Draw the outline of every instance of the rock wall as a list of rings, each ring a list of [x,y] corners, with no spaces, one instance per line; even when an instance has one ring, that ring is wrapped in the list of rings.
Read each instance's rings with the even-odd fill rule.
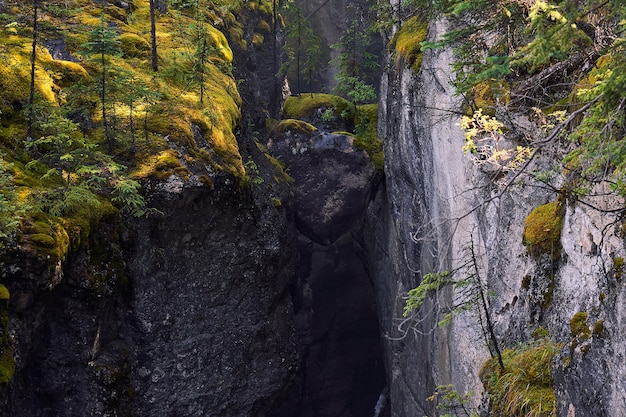
[[[138,416],[202,415],[247,416],[262,415],[282,394],[298,366],[299,358],[289,285],[293,279],[296,263],[295,236],[286,193],[284,208],[276,208],[266,196],[261,197],[242,191],[229,177],[215,182],[214,187],[182,185],[182,180],[170,177],[175,186],[158,183],[151,204],[160,213],[105,232],[107,225],[92,238],[103,240],[123,257],[126,272],[95,285],[93,280],[96,249],[94,241],[67,259],[62,280],[54,287],[37,287],[29,278],[25,267],[10,280],[8,286],[12,293],[10,319],[17,364],[15,376],[6,393],[3,416],[100,416],[115,415]]]
[[[545,328],[563,348],[553,364],[559,416],[623,415],[625,395],[622,330],[624,295],[621,275],[624,252],[624,238],[619,217],[570,200],[565,204],[564,225],[561,237],[562,252],[554,259],[550,256],[532,256],[522,242],[525,220],[533,208],[559,198],[529,179],[522,179],[506,189],[500,185],[510,179],[505,176],[494,182],[493,172],[472,162],[462,151],[464,137],[459,127],[461,104],[451,85],[453,56],[450,50],[425,52],[421,70],[416,75],[391,56],[382,82],[379,133],[385,142],[386,192],[379,194],[369,209],[370,250],[383,332],[387,336],[385,345],[392,416],[433,414],[433,404],[425,400],[439,384],[452,384],[459,393],[483,391],[477,374],[489,354],[476,316],[469,312],[457,317],[450,326],[442,329],[434,323],[442,318],[425,312],[438,310],[450,302],[450,292],[425,308],[422,316],[411,322],[402,322],[402,309],[406,292],[417,285],[422,274],[434,271],[453,270],[465,260],[467,247],[473,246],[477,254],[477,266],[483,282],[494,294],[488,301],[499,342],[507,348],[529,340],[534,329]],[[583,340],[571,332],[570,321],[578,312],[585,312],[590,337]],[[624,206],[623,202],[605,198],[593,202],[597,208],[611,210]],[[446,31],[446,22],[437,21],[430,24],[429,39],[433,40]],[[553,154],[545,149],[535,162],[535,168],[551,165]],[[481,401],[477,394],[471,401],[477,409]],[[528,127],[530,122],[519,119],[519,125]]]

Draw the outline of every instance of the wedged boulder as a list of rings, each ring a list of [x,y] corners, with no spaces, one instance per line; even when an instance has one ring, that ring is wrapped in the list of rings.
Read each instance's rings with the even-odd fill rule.
[[[307,129],[292,122],[292,128],[277,128],[268,142],[268,150],[284,162],[289,173],[294,180],[296,216],[296,227],[305,235],[313,241],[323,245],[330,245],[350,229],[365,211],[371,191],[372,179],[375,173],[375,168],[367,153],[353,146],[353,138],[347,135],[330,133]]]

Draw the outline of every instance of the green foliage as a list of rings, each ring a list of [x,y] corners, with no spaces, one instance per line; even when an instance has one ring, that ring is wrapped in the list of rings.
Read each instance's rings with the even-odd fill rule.
[[[336,77],[337,81],[336,90],[339,94],[345,97],[354,104],[373,102],[376,98],[376,93],[374,88],[366,79],[366,74],[367,70],[378,66],[377,57],[366,50],[372,37],[369,27],[366,27],[364,18],[360,13],[355,11],[353,16],[350,21],[350,26],[344,30],[337,44],[331,45],[331,48],[338,50],[339,54],[335,59],[339,67],[339,72]]]
[[[143,216],[146,212],[146,203],[139,191],[141,186],[137,181],[131,179],[123,178],[116,182],[115,186],[112,192],[112,196],[111,201],[119,205],[122,211],[128,213],[134,217],[138,217]]]
[[[376,99],[376,92],[373,86],[367,83],[360,78],[355,76],[348,76],[344,73],[340,73],[337,77],[337,83],[336,90],[342,95],[355,104],[362,104],[374,102]]]
[[[0,242],[14,235],[19,228],[21,219],[24,213],[24,206],[19,204],[15,185],[13,181],[13,176],[11,172],[11,165],[5,161],[0,153]]]
[[[474,396],[474,392],[468,392],[462,395],[455,390],[452,384],[446,385],[438,385],[433,395],[426,399],[436,404],[436,409],[441,412],[440,417],[455,417],[459,416],[474,417],[479,417],[478,413],[469,409],[467,404],[469,400]]]
[[[506,417],[524,416],[529,417],[556,417],[556,402],[552,374],[553,360],[560,350],[562,346],[547,339],[543,339],[537,342],[520,346],[515,349],[508,349],[503,352],[504,371],[499,369],[495,358],[489,359],[483,366],[480,372],[480,377],[488,397],[490,414]]]
[[[285,50],[288,58],[284,64],[281,72],[285,72],[290,79],[295,79],[296,83],[291,83],[295,88],[297,94],[307,90],[302,83],[304,80],[310,92],[313,84],[318,81],[319,75],[318,71],[322,57],[322,40],[314,31],[311,25],[311,20],[306,18],[299,6],[292,2],[286,2],[282,11],[286,24],[286,33],[287,41],[285,45]]]
[[[427,299],[438,291],[443,287],[456,284],[456,281],[451,280],[449,271],[444,271],[439,273],[428,273],[423,276],[421,282],[416,288],[412,289],[408,292],[408,297],[405,303],[403,315],[407,317],[422,306]]]
[[[244,165],[246,169],[246,178],[249,183],[255,186],[260,186],[265,181],[261,175],[257,165],[250,155]]]
[[[100,19],[100,24],[93,27],[87,35],[87,41],[81,45],[81,50],[77,53],[84,56],[89,59],[102,60],[102,56],[105,56],[104,63],[108,63],[108,57],[119,57],[123,55],[123,51],[121,47],[120,37],[118,33],[110,28],[103,14]],[[106,71],[106,68],[102,67],[100,71]]]
[[[430,9],[447,13],[454,23],[453,29],[434,42],[422,42],[422,49],[454,46],[457,60],[454,65],[456,90],[467,97],[470,103],[477,88],[491,92],[495,96],[494,104],[523,107],[510,110],[526,112],[532,105],[547,110],[564,110],[579,113],[575,119],[569,120],[566,126],[558,124],[544,131],[547,136],[555,129],[571,141],[570,152],[563,161],[574,178],[573,198],[582,198],[594,192],[595,185],[605,181],[614,193],[626,197],[626,123],[624,109],[626,105],[626,50],[623,35],[626,25],[626,7],[623,2],[612,0],[602,2],[566,0],[522,2],[514,0],[500,0],[492,2],[481,0],[440,0],[433,2]]]

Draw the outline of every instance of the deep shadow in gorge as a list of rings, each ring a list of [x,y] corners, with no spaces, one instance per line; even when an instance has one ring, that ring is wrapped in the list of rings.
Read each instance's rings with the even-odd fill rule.
[[[301,335],[302,363],[285,402],[279,409],[269,415],[273,417],[343,417],[372,416],[378,399],[386,384],[375,297],[364,261],[363,252],[351,234],[347,233],[331,245],[325,246],[315,243],[303,236],[299,239],[300,264],[298,270],[299,288],[294,290],[299,301],[296,306],[301,325]]]

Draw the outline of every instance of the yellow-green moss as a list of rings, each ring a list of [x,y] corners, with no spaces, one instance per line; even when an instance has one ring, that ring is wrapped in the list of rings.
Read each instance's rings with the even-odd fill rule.
[[[561,247],[560,238],[563,225],[564,207],[560,201],[556,201],[536,207],[528,216],[525,221],[523,236],[523,241],[527,248],[530,254],[536,256],[540,254],[549,254],[554,259],[560,258]]]
[[[594,324],[593,329],[593,335],[600,338],[604,337],[605,332],[604,327],[604,320],[599,320]]]
[[[354,119],[354,112],[353,107],[350,102],[340,97],[328,94],[316,93],[308,93],[297,96],[289,96],[285,102],[283,109],[283,115],[288,118],[299,119],[311,117],[314,111],[320,108],[333,109],[336,115],[341,117],[342,113],[350,119]]]
[[[260,33],[255,32],[253,35],[252,42],[253,45],[258,48],[259,47],[263,45],[264,41],[264,35]]]
[[[556,401],[552,376],[552,361],[562,346],[547,339],[543,339],[536,343],[522,346],[516,349],[508,349],[503,352],[504,372],[499,369],[497,358],[491,358],[483,366],[479,375],[490,400],[489,404],[490,414],[506,417],[554,417],[556,412]]]
[[[572,337],[577,338],[581,340],[588,340],[591,336],[591,330],[587,324],[588,314],[585,312],[577,312],[570,320],[570,329]]]
[[[10,338],[8,324],[8,304],[10,296],[9,290],[4,285],[0,284],[0,384],[7,384],[12,380],[15,369],[15,364],[14,353]]]
[[[260,20],[255,29],[256,32],[264,33],[268,33],[271,31],[271,27],[269,23],[265,20]]]
[[[620,281],[622,277],[624,270],[624,258],[620,257],[615,257],[617,258],[613,258],[614,267],[613,270],[613,275],[616,280]]]
[[[136,179],[147,179],[149,178],[162,180],[176,174],[184,178],[188,178],[189,172],[181,163],[179,159],[180,155],[176,150],[165,150],[151,157],[145,162],[139,165],[138,169],[132,173],[132,177]]]
[[[232,42],[233,42],[238,45],[237,46],[244,51],[248,50],[247,49],[247,44],[244,38],[244,33],[243,29],[237,26],[233,26],[228,29],[229,36]]]
[[[57,60],[51,60],[45,64],[45,68],[52,73],[52,76],[57,84],[61,87],[69,87],[82,80],[87,78],[88,74],[84,67],[78,63],[69,61]]]
[[[138,58],[147,58],[151,56],[151,47],[148,41],[140,36],[133,33],[125,33],[120,36],[120,42],[121,48],[125,57]]]
[[[35,252],[50,258],[51,262],[55,263],[60,260],[64,260],[68,253],[70,246],[70,238],[64,226],[54,218],[42,212],[35,212],[25,219],[23,229],[24,239],[32,245]]]
[[[281,134],[285,132],[290,131],[294,133],[300,133],[304,134],[309,135],[317,130],[314,126],[306,122],[301,120],[291,119],[285,119],[278,124],[275,129],[275,134]]]
[[[368,154],[377,169],[382,170],[384,167],[384,159],[383,142],[377,136],[378,104],[369,104],[365,105],[357,106],[357,109],[354,123],[356,128],[354,144],[357,148],[364,149]]]
[[[483,109],[483,113],[491,116],[495,116],[495,108],[498,103],[505,104],[509,102],[510,98],[510,87],[506,82],[500,81],[496,83],[488,81],[484,81],[474,85],[468,95],[474,105],[467,110]]]
[[[399,63],[401,59],[416,72],[420,70],[422,59],[421,46],[421,42],[426,39],[428,27],[428,23],[418,16],[414,16],[402,24],[401,28],[397,32],[391,42],[391,48],[396,52],[396,62]]]

